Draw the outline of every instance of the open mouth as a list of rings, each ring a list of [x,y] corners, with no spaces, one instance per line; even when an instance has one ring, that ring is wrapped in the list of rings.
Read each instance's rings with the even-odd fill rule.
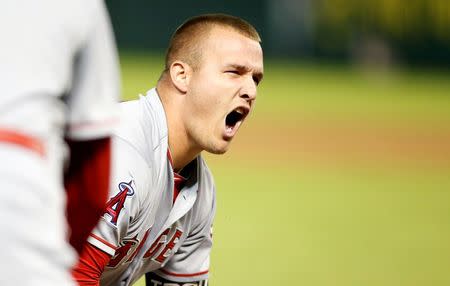
[[[226,134],[231,137],[234,136],[235,133],[237,129],[241,123],[247,115],[249,111],[249,110],[243,107],[238,107],[232,111],[226,116],[225,120],[226,130]]]

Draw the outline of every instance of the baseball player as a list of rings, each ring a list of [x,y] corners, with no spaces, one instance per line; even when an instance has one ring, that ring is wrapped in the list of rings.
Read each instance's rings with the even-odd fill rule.
[[[259,35],[253,27],[242,19],[222,14],[207,14],[192,18],[179,27],[172,37],[166,57],[166,66],[156,86],[138,99],[120,104],[121,123],[113,138],[114,153],[113,174],[110,197],[101,220],[88,239],[90,244],[85,249],[74,272],[74,277],[80,285],[131,285],[145,274],[147,285],[207,285],[212,237],[211,231],[216,205],[213,177],[200,154],[203,150],[217,154],[226,152],[237,131],[252,109],[257,93],[257,86],[263,75],[263,59]]]
[[[2,188],[0,200],[0,243],[3,247],[1,252],[0,285],[73,285],[70,269],[76,261],[74,252],[67,240],[69,234],[65,215],[66,211],[65,183],[69,197],[67,213],[71,228],[70,242],[79,250],[98,221],[108,197],[109,181],[110,135],[118,120],[117,109],[119,74],[116,51],[110,24],[103,2],[98,0],[71,0],[67,1],[51,0],[30,1],[22,0],[7,0],[1,2],[0,9],[0,159],[0,183]],[[70,150],[72,157],[63,182],[65,160]],[[65,144],[65,137],[69,144]]]

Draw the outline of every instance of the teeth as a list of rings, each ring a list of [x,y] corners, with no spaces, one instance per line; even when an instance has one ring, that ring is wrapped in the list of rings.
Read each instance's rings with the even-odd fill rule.
[[[244,114],[244,109],[240,107],[235,110],[235,111],[241,114]]]

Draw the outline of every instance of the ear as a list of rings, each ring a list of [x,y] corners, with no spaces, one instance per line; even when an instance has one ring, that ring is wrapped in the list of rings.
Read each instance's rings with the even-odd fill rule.
[[[187,92],[189,80],[191,75],[192,71],[191,67],[186,63],[181,61],[174,61],[171,65],[169,70],[171,79],[172,82],[177,89],[182,92],[185,93]]]

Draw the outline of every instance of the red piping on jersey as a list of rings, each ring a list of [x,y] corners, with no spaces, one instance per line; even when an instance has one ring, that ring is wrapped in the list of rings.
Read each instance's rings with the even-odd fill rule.
[[[45,155],[45,151],[44,144],[38,139],[28,135],[22,134],[18,132],[12,130],[2,129],[0,127],[0,142],[4,142],[13,144],[26,148],[35,152],[41,156],[44,157]]]
[[[167,156],[171,165],[173,166],[173,163],[170,151],[171,150],[167,149]]]
[[[181,190],[186,179],[174,171],[174,182],[173,199],[173,203],[175,203],[175,201]],[[168,148],[167,152],[167,156],[170,163],[173,169],[173,163],[170,151]]]
[[[185,274],[169,272],[169,271],[162,269],[160,269],[160,271],[168,275],[174,276],[177,277],[190,277],[202,275],[206,274],[210,271],[208,270],[204,271],[190,274]]]
[[[174,180],[173,203],[175,203],[175,201],[181,190],[185,182],[185,178],[184,178],[180,175],[176,173],[174,173]]]
[[[117,248],[119,247],[117,247],[105,240],[100,237],[96,236],[96,235],[91,233],[90,236],[102,243],[111,248],[115,250],[119,249]]]

